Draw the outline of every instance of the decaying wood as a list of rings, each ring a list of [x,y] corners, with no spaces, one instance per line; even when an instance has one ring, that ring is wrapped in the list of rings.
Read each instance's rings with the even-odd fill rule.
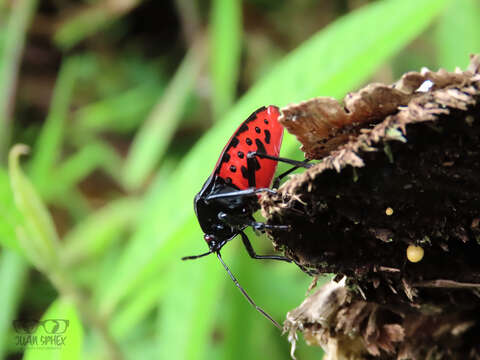
[[[318,98],[284,108],[280,120],[288,130],[298,138],[307,157],[321,161],[303,173],[291,177],[275,194],[266,194],[261,198],[262,212],[270,224],[290,225],[292,231],[272,231],[273,244],[311,274],[335,273],[340,282],[327,284],[286,316],[285,328],[293,344],[300,330],[307,342],[324,347],[328,359],[480,359],[480,59],[473,55],[469,69],[450,73],[443,70],[435,72],[424,69],[419,73],[407,73],[394,85],[372,84],[346,97],[342,105],[332,98]],[[423,247],[424,257],[417,263],[410,262],[405,251],[410,244]]]

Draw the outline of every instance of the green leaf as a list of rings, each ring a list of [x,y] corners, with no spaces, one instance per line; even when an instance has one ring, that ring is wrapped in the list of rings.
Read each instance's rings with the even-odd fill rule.
[[[163,156],[168,146],[181,118],[183,106],[194,85],[204,61],[204,46],[202,41],[201,43],[193,47],[186,56],[161,98],[152,111],[148,118],[135,137],[127,158],[123,174],[124,182],[127,188],[136,189],[142,185]]]
[[[116,6],[106,6],[106,4],[101,3],[85,6],[79,11],[75,12],[73,16],[62,23],[54,35],[54,40],[57,45],[64,50],[67,50],[74,46],[87,37],[92,35],[109,26],[116,20],[125,13],[131,10],[141,2],[140,0],[127,0]]]
[[[16,227],[21,224],[21,216],[14,204],[14,200],[10,185],[9,177],[5,169],[0,167],[0,244],[11,250],[23,253],[17,239],[15,231]]]
[[[447,10],[439,19],[435,32],[436,48],[438,58],[438,62],[442,68],[452,71],[458,66],[462,69],[466,68],[469,62],[469,54],[480,53],[480,37],[477,35],[480,34],[480,2],[476,0],[456,0],[450,4]]]
[[[91,215],[85,220],[77,225],[65,236],[64,241],[65,245],[62,254],[63,261],[67,264],[75,263],[87,259],[97,257],[105,252],[115,241],[120,240],[123,232],[134,223],[137,217],[137,213],[139,205],[138,200],[129,198],[123,198],[107,205]]]
[[[1,37],[2,43],[0,46],[0,123],[1,127],[0,136],[0,160],[2,164],[6,156],[6,152],[10,142],[10,135],[12,104],[14,100],[15,90],[19,65],[24,46],[27,31],[36,10],[37,4],[37,0],[19,0],[11,4],[12,11],[10,13],[6,25],[2,30],[3,33]]]
[[[232,105],[235,97],[238,78],[240,59],[242,44],[242,25],[241,0],[213,0],[212,5],[210,31],[210,71],[212,79],[213,92],[212,93],[212,102],[216,120]]]
[[[169,261],[178,261],[172,256],[187,242],[191,243],[192,253],[204,246],[199,227],[195,225],[190,237],[181,238],[172,237],[180,228],[196,223],[192,205],[192,199],[210,173],[224,144],[241,121],[260,105],[271,104],[283,105],[290,102],[298,101],[321,95],[340,96],[357,86],[373,73],[375,69],[421,33],[443,8],[447,1],[431,0],[378,1],[342,18],[315,35],[277,64],[268,75],[257,83],[232,109],[222,121],[217,123],[192,149],[179,165],[168,184],[152,185],[151,191],[147,194],[148,202],[141,216],[142,220],[108,285],[104,290],[104,306],[112,306],[131,290],[140,277]],[[281,152],[290,156],[299,144],[287,135]]]
[[[115,178],[119,171],[121,164],[121,159],[114,149],[101,141],[92,141],[82,147],[75,153],[68,158],[55,169],[52,178],[56,179],[55,186],[46,189],[45,196],[48,198],[55,198],[64,197],[66,193],[72,190],[78,183],[89,175],[95,170],[99,168],[104,170]]]
[[[52,304],[43,316],[41,320],[44,325],[38,327],[34,334],[38,340],[39,346],[33,347],[27,346],[23,360],[40,360],[44,359],[53,360],[74,360],[81,359],[83,342],[83,327],[76,308],[70,301],[64,298],[59,298]],[[44,342],[50,342],[43,346]]]
[[[16,206],[23,217],[23,226],[17,228],[17,235],[22,247],[30,261],[41,270],[45,271],[50,268],[54,268],[58,263],[58,247],[59,241],[52,218],[30,181],[24,174],[19,164],[19,159],[20,155],[28,153],[28,148],[24,145],[15,145],[11,150],[9,156],[9,172],[11,185],[14,196]]]
[[[52,100],[48,116],[36,143],[34,150],[31,168],[31,175],[34,182],[39,188],[40,192],[46,191],[48,187],[54,185],[50,181],[50,176],[56,162],[61,154],[61,150],[64,134],[65,125],[73,92],[74,85],[77,79],[81,59],[74,57],[64,60],[56,83]]]
[[[158,84],[143,84],[139,86],[122,93],[107,98],[80,108],[75,114],[76,131],[82,134],[89,132],[111,131],[124,133],[132,130],[138,126],[140,122],[148,113],[155,103],[159,96],[163,91],[163,87]]]
[[[272,343],[272,337],[277,336],[281,333],[248,304],[245,299],[231,283],[226,280],[225,296],[222,300],[223,313],[219,320],[222,325],[225,335],[225,340],[220,344],[221,358],[230,359],[247,359],[256,358],[256,341],[260,341],[268,344]],[[245,254],[239,255],[232,261],[232,256],[224,255],[232,271],[239,280],[241,284],[260,307],[264,309],[275,319],[280,323],[282,318],[272,311],[273,309],[258,297],[265,292],[265,288],[256,289],[252,286],[254,282],[254,278],[262,275],[254,273],[256,270],[265,271],[265,267],[260,268],[260,264],[253,264],[250,258]],[[268,297],[279,300],[275,292],[269,292],[264,294],[264,298]],[[280,354],[276,353],[277,349],[273,348],[271,352],[272,358],[282,358]],[[271,275],[273,266],[270,266],[266,275]],[[242,251],[241,246],[235,246],[234,250]],[[286,305],[285,299],[282,299],[281,304]],[[275,280],[268,278],[267,283]],[[278,264],[287,267],[287,264]],[[234,253],[229,248],[229,253]],[[290,269],[296,271],[292,266]],[[279,283],[284,285],[283,281]],[[284,310],[288,310],[287,306]]]
[[[109,323],[112,335],[116,338],[122,339],[123,338],[130,334],[131,329],[136,327],[148,314],[158,307],[159,299],[169,290],[165,281],[161,277],[155,276],[155,280],[148,279],[150,283],[147,283],[140,287],[138,292],[135,293],[131,298],[126,300],[126,305],[120,308]]]
[[[221,288],[225,283],[225,273],[218,261],[214,256],[195,262],[183,262],[178,259],[186,253],[190,247],[185,245],[181,248],[176,250],[171,256],[173,261],[168,265],[168,271],[164,280],[169,291],[161,300],[158,321],[156,342],[159,353],[159,358],[186,359],[196,359],[204,354],[211,338],[216,310],[221,294]],[[174,241],[180,241],[184,238],[191,238],[197,232],[190,226],[182,229],[173,237]],[[185,283],[187,286],[178,286],[179,283]],[[188,342],[188,346],[183,345]]]
[[[12,322],[16,317],[17,311],[21,301],[21,298],[26,281],[26,277],[28,268],[25,260],[21,256],[14,252],[7,250],[3,250],[0,254],[0,294],[3,294],[0,298],[0,307],[3,311],[0,311],[0,359],[3,359],[6,353],[5,348],[8,342],[11,341],[8,337],[12,328]]]

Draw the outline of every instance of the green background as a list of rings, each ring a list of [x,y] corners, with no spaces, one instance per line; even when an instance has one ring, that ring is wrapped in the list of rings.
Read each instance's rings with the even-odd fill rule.
[[[180,257],[204,252],[206,247],[192,208],[193,198],[209,175],[223,146],[238,124],[259,106],[271,104],[281,106],[319,96],[341,97],[370,81],[392,82],[408,70],[466,67],[469,54],[480,50],[480,4],[477,0],[289,1],[267,0],[158,1],[150,0],[72,1],[0,0],[0,358],[55,359],[153,359],[289,359],[288,340],[245,301],[214,256],[190,262],[181,262]],[[253,261],[236,240],[223,249],[223,258],[255,301],[279,321],[303,299],[311,280],[292,264]],[[16,347],[14,319],[69,319],[66,345],[51,350]],[[281,155],[301,160],[296,139],[286,134]],[[303,359],[320,358],[320,350],[299,342],[296,355]],[[272,251],[268,240],[248,232],[259,254]]]

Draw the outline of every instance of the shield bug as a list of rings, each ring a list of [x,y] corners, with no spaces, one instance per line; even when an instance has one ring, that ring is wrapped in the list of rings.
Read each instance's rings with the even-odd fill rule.
[[[259,232],[268,229],[276,229],[287,230],[289,226],[281,225],[271,225],[256,221],[252,215],[259,209],[258,198],[262,192],[276,192],[270,188],[279,161],[294,165],[291,169],[277,177],[277,185],[281,178],[299,167],[311,167],[306,161],[296,161],[279,157],[283,134],[283,128],[278,119],[280,112],[276,106],[260,107],[244,121],[233,134],[222,151],[213,171],[198,194],[194,197],[194,209],[200,225],[204,233],[204,238],[209,248],[208,252],[199,255],[184,257],[183,260],[196,259],[210,254],[215,253],[234,283],[253,306],[276,326],[282,328],[275,320],[255,303],[241,286],[221,257],[220,250],[228,242],[239,234],[249,255],[256,259],[270,259],[291,262],[287,257],[273,255],[258,255],[254,250],[247,236],[243,230],[249,225]]]

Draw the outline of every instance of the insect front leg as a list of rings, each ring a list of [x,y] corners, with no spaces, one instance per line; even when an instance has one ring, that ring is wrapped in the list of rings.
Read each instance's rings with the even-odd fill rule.
[[[253,187],[248,189],[229,192],[210,195],[205,197],[205,201],[210,201],[214,199],[226,198],[237,197],[246,197],[255,195],[264,192],[268,192],[274,194],[276,193],[276,191],[272,189],[268,188],[253,188]]]
[[[248,224],[249,225],[256,230],[261,232],[265,232],[265,229],[280,230],[289,230],[291,226],[287,225],[272,225],[261,222],[258,222],[252,219]]]
[[[266,229],[277,230],[289,230],[291,226],[287,225],[272,225],[261,222],[257,222],[253,218],[248,218],[241,216],[234,216],[222,211],[218,213],[218,219],[223,222],[231,226],[251,226],[255,231],[265,232]]]

